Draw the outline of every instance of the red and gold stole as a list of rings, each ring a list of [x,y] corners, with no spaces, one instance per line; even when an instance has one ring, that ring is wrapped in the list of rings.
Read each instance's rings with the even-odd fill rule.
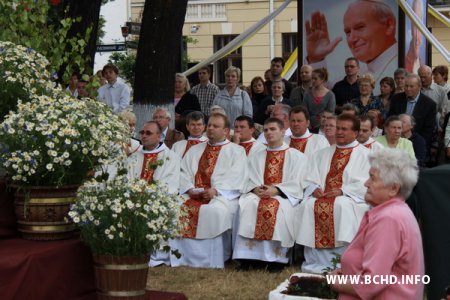
[[[289,147],[292,148],[299,150],[300,152],[304,153],[309,137],[305,138],[295,138],[291,136],[290,143]]]
[[[145,180],[149,182],[153,181],[153,177],[154,173],[155,170],[150,168],[149,165],[152,164],[156,163],[158,158],[158,153],[144,153],[144,157],[142,169],[141,173],[140,178]]]
[[[314,207],[315,229],[315,248],[335,248],[334,220],[334,205],[335,197],[331,197],[327,198],[324,197],[316,199]],[[343,182],[343,172],[349,161],[354,147],[350,148],[336,148],[335,152],[332,157],[330,169],[326,177],[325,188],[324,192],[328,192],[332,190],[341,189]]]
[[[372,148],[373,143],[369,143],[371,144],[365,144],[364,146],[369,149],[373,149]]]
[[[215,167],[221,149],[223,145],[217,146],[212,146],[207,144],[205,149],[199,161],[198,169],[195,175],[195,188],[202,188],[206,189],[211,188],[211,177]],[[184,202],[184,207],[186,215],[187,220],[181,220],[185,224],[182,233],[182,238],[195,238],[198,224],[199,214],[200,209],[201,205],[208,204],[210,201],[203,201],[200,199],[189,199]]]
[[[276,221],[276,217],[279,206],[278,200],[274,198],[265,198],[260,200],[258,205],[254,239],[259,240],[272,240]],[[286,150],[279,151],[267,151],[264,174],[264,185],[271,185],[281,183],[283,178],[283,169]]]
[[[246,153],[247,157],[248,156],[251,149],[254,143],[254,141],[249,141],[251,142],[243,142],[238,145],[242,146],[245,149]]]
[[[183,159],[186,153],[191,147],[200,143],[204,142],[205,141],[197,140],[187,140],[186,146],[182,156]]]

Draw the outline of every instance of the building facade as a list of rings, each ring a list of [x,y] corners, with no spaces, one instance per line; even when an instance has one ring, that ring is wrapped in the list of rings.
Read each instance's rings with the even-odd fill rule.
[[[186,46],[187,54],[191,62],[199,62],[209,57],[235,37],[263,18],[283,4],[284,0],[190,0],[188,4],[185,22],[183,29],[183,36],[191,37]],[[296,46],[297,34],[297,1],[293,0],[272,22],[272,24],[267,24],[240,48],[215,63],[213,67],[213,81],[218,84],[224,84],[224,72],[228,66],[233,65],[242,68],[242,83],[246,85],[250,83],[251,79],[256,76],[263,76],[264,72],[270,67],[270,61],[272,57],[281,56],[287,59]],[[428,25],[438,40],[448,49],[450,48],[450,29],[429,14],[428,19]],[[130,0],[131,21],[140,23],[145,0]],[[432,59],[433,65],[446,64],[444,58],[433,47],[432,52]],[[437,8],[448,17],[450,9],[450,5],[444,3]],[[296,81],[295,73],[291,80]]]

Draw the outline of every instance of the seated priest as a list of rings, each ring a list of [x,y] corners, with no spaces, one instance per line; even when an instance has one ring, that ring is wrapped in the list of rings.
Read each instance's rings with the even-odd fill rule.
[[[359,143],[363,145],[367,148],[373,151],[379,150],[384,148],[384,146],[378,142],[372,137],[375,129],[376,127],[375,121],[373,118],[366,115],[367,116],[361,116],[360,119],[360,130],[357,139]]]
[[[167,184],[170,193],[178,193],[180,173],[180,158],[163,143],[160,141],[162,130],[159,124],[154,121],[147,121],[144,125],[141,131],[139,131],[142,145],[141,149],[134,152],[127,158],[125,166],[126,166],[128,172],[128,176],[132,178],[139,178],[149,181],[157,180],[166,184]],[[156,165],[159,161],[163,161],[162,165],[152,168],[152,165]]]
[[[300,205],[297,217],[298,224],[297,243],[305,246],[304,255],[306,260],[302,265],[302,272],[321,273],[326,269],[332,267],[332,258],[342,253],[355,236],[362,217],[369,207],[364,201],[364,195],[366,191],[364,184],[368,177],[369,164],[368,159],[369,150],[356,140],[360,127],[360,123],[357,117],[347,114],[342,114],[337,117],[336,130],[336,144],[318,151],[312,158],[306,180],[308,185],[305,191],[304,198]]]
[[[298,214],[299,202],[303,196],[304,175],[307,171],[307,159],[305,155],[298,151],[289,147],[284,141],[285,130],[282,121],[273,117],[266,120],[264,126],[264,133],[267,144],[267,148],[260,149],[248,158],[248,177],[244,193],[239,200],[239,223],[238,232],[233,253],[233,259],[240,261],[240,270],[248,270],[251,265],[255,268],[262,266],[262,262],[268,262],[267,267],[269,271],[280,271],[288,262],[288,251],[294,244],[296,235],[295,220]]]
[[[319,150],[327,147],[330,145],[326,138],[322,135],[311,133],[308,128],[310,124],[310,116],[308,110],[303,106],[297,106],[292,108],[289,114],[289,120],[290,128],[292,132],[292,136],[286,136],[285,139],[286,143],[292,148],[296,149],[303,153],[309,157],[315,154]]]
[[[188,150],[194,145],[208,141],[207,139],[203,134],[205,127],[205,122],[203,113],[197,111],[193,111],[186,115],[185,119],[187,131],[189,132],[189,136],[187,140],[181,140],[173,144],[173,145],[171,150],[178,154],[182,159]]]
[[[181,256],[178,260],[174,255],[170,256],[170,265],[175,266],[185,266],[209,268],[223,268],[225,261],[231,258],[232,234],[233,225],[238,207],[238,200],[246,178],[246,156],[244,148],[231,142],[226,139],[230,129],[230,123],[227,117],[221,114],[212,113],[209,118],[207,129],[208,142],[195,145],[187,152],[181,163],[180,193],[185,200],[183,205],[186,212],[184,228],[179,239],[174,239],[169,242],[172,249],[178,249]]]
[[[232,140],[234,143],[238,144],[244,148],[246,152],[247,156],[254,153],[261,149],[266,149],[265,145],[261,144],[262,143],[257,142],[253,136],[255,131],[255,124],[253,118],[243,115],[236,118],[234,126],[234,134]]]

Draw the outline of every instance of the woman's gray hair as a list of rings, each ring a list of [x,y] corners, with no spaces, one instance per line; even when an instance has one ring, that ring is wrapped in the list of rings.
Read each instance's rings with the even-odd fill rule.
[[[381,149],[374,152],[369,155],[369,160],[371,167],[379,171],[379,176],[385,185],[399,184],[400,186],[399,196],[405,199],[410,195],[418,179],[419,169],[416,160],[411,158],[407,153],[402,150],[396,149]]]
[[[230,66],[225,72],[225,76],[231,73],[236,73],[238,81],[239,83],[241,76],[241,70],[238,68],[234,66]]]

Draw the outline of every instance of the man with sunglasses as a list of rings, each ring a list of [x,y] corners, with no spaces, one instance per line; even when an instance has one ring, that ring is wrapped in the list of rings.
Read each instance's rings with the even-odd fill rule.
[[[162,130],[159,124],[154,121],[147,121],[144,125],[141,131],[139,131],[141,142],[143,147],[128,157],[126,164],[129,177],[144,179],[150,183],[157,180],[167,184],[170,193],[174,193],[178,192],[180,172],[180,158],[163,143],[160,140]],[[158,161],[162,161],[164,163],[154,168],[157,165]]]

